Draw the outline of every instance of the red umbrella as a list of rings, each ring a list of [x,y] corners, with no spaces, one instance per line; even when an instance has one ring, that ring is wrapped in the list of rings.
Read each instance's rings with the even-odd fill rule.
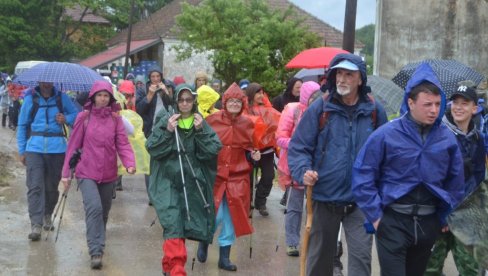
[[[339,48],[329,47],[320,47],[318,48],[313,48],[302,51],[286,64],[285,68],[309,68],[307,69],[316,68],[325,68],[329,66],[329,64],[336,55],[342,53],[350,53],[347,51]]]

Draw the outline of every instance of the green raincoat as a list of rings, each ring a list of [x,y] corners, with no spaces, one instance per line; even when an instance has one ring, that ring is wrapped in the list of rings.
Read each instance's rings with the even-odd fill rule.
[[[209,206],[207,211],[204,207],[204,203],[190,168],[182,151],[181,155],[189,207],[190,221],[187,217],[181,172],[176,142],[175,133],[167,131],[167,124],[170,114],[166,114],[161,118],[157,118],[151,134],[146,142],[146,146],[151,158],[150,167],[151,173],[148,191],[150,199],[157,212],[163,230],[163,239],[178,238],[183,238],[211,243],[215,225],[215,215],[213,197],[213,185],[215,180],[217,163],[217,156],[222,146],[217,134],[204,121],[202,129],[197,131],[193,127],[188,130],[178,129],[178,133],[195,172],[197,179],[202,187],[203,193]]]

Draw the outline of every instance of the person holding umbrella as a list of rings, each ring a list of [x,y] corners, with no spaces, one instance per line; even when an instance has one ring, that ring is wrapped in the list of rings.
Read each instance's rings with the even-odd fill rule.
[[[26,95],[20,112],[17,133],[17,140],[19,159],[26,167],[26,177],[28,208],[31,225],[31,232],[27,237],[33,241],[38,241],[41,236],[41,227],[43,224],[45,230],[54,230],[51,217],[58,200],[59,195],[58,188],[67,144],[64,129],[64,124],[72,125],[78,112],[68,96],[55,88],[51,82],[39,82],[39,84]]]
[[[208,243],[212,242],[215,225],[215,218],[213,198],[213,189],[217,164],[217,157],[222,145],[217,135],[196,110],[196,96],[188,83],[176,86],[174,114],[160,112],[156,119],[152,132],[145,144],[150,156],[150,182],[148,191],[150,199],[157,213],[160,223],[163,228],[163,250],[162,267],[164,272],[168,272],[172,275],[186,275],[185,266],[187,254],[184,240],[189,239]]]
[[[106,226],[111,205],[114,186],[117,180],[117,155],[130,175],[136,172],[134,153],[128,139],[122,118],[117,112],[121,109],[113,95],[112,84],[104,80],[95,82],[89,94],[88,102],[84,105],[84,111],[77,116],[69,142],[62,172],[62,180],[65,190],[68,190],[72,175],[70,175],[70,160],[77,151],[81,151],[81,157],[75,169],[75,174],[78,181],[78,186],[82,193],[86,225],[86,235],[92,269],[100,269],[102,265],[102,257],[104,252],[106,235]]]
[[[233,83],[223,95],[223,110],[208,116],[206,120],[222,141],[223,147],[218,156],[217,176],[214,186],[214,197],[216,212],[216,225],[223,224],[218,239],[220,247],[219,268],[229,271],[236,271],[237,267],[229,259],[231,246],[237,237],[253,233],[253,228],[249,220],[250,200],[250,180],[249,175],[252,169],[251,160],[259,161],[261,152],[253,149],[253,133],[254,125],[251,119],[242,114],[247,102],[246,97],[237,84]],[[200,262],[206,262],[208,244],[201,242],[198,248],[197,257]]]

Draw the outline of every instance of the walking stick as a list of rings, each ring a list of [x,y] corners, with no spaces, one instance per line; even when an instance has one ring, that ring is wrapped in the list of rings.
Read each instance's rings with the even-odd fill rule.
[[[61,196],[61,197],[58,201],[58,203],[53,216],[51,221],[52,221],[53,225],[56,218],[61,205],[64,200],[64,192]],[[48,231],[48,232],[45,238],[45,241],[47,241],[50,233],[52,231]]]
[[[187,213],[187,217],[188,221],[190,221],[190,217],[188,200],[186,188],[185,177],[184,178],[183,165],[182,161],[181,152],[179,138],[177,127],[175,127],[175,133],[177,148],[179,160],[180,168],[181,175],[183,188],[185,203]]]
[[[254,165],[253,168],[252,178],[251,185],[251,193],[250,212],[250,218],[251,226],[253,226],[253,211],[255,207],[253,203],[253,201],[255,197],[255,187],[254,187],[257,181],[257,173],[258,169],[256,165]],[[251,233],[250,238],[249,251],[250,249],[249,256],[251,259],[252,257],[252,241],[253,233]]]
[[[302,252],[300,262],[300,276],[305,276],[306,272],[306,261],[307,257],[309,240],[311,229],[313,216],[312,203],[312,186],[307,186],[306,189],[306,212],[307,210],[306,220],[305,231],[303,236],[302,245]]]
[[[69,191],[69,188],[67,191],[63,192],[62,198],[63,196],[64,198],[64,199],[62,203],[61,212],[58,224],[57,232],[56,234],[55,241],[56,243],[59,235],[60,230],[60,226],[62,221],[63,216],[66,202],[67,199],[67,195]]]
[[[291,195],[292,189],[293,189],[291,184],[288,189],[288,196],[286,201],[286,205],[284,213],[285,217],[283,220],[282,227],[281,227],[279,232],[277,233],[279,234],[277,238],[276,245],[275,253],[276,252],[278,251],[280,239],[283,233],[283,229],[285,229],[286,225],[285,226],[286,221],[286,217],[287,211],[288,206]]]

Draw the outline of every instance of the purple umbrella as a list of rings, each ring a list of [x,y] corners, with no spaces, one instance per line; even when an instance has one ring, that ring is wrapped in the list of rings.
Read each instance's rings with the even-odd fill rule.
[[[36,65],[17,76],[13,82],[30,87],[34,87],[38,85],[39,82],[50,82],[61,91],[75,91],[82,92],[89,91],[91,87],[96,80],[104,80],[102,76],[92,69],[82,65],[65,62],[47,62]]]

